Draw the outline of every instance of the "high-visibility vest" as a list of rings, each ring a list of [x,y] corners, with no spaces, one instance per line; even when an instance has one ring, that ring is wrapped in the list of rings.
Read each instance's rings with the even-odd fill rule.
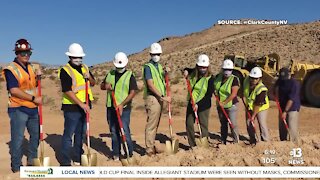
[[[258,95],[263,91],[269,92],[266,86],[262,83],[262,81],[259,82],[251,93],[250,92],[250,84],[248,76],[244,81],[244,96],[246,99],[246,104],[249,110],[253,110],[254,105],[254,101],[255,101],[257,95]],[[259,109],[259,112],[265,110],[269,108],[269,99],[267,95],[266,94],[265,100],[266,104],[262,105]]]
[[[192,88],[192,96],[195,103],[197,103],[202,99],[203,99],[206,93],[207,92],[209,79],[212,77],[210,76],[206,77],[202,77],[197,81],[195,73],[192,73],[190,76],[190,84]],[[190,96],[188,92],[187,100],[189,101],[190,100]]]
[[[82,65],[81,71],[82,69],[82,74],[81,74],[68,63],[63,67],[60,69],[58,74],[60,78],[60,73],[61,69],[64,69],[72,79],[72,90],[80,101],[84,103],[86,102],[85,81],[85,80],[83,75],[84,74],[90,71],[86,65]],[[76,104],[75,102],[64,93],[63,92],[62,103],[63,104]],[[93,99],[93,95],[90,87],[88,84],[88,90],[89,98],[92,102]]]
[[[220,72],[214,82],[214,86],[216,91],[216,95],[217,93],[221,102],[225,101],[231,94],[232,90],[232,85],[234,78],[238,78],[237,77],[233,75],[229,76],[227,80],[222,84],[223,75]],[[224,108],[228,108],[232,107],[232,100],[226,104],[225,103]]]
[[[5,80],[5,75],[4,70],[10,70],[17,80],[19,85],[19,89],[30,95],[35,96],[36,96],[36,79],[35,70],[32,64],[27,64],[28,73],[18,64],[15,62],[13,62],[3,69],[2,74]],[[30,101],[22,99],[12,96],[12,95],[9,90],[8,93],[8,98],[9,96],[8,105],[10,107],[18,107],[22,106],[30,108],[36,108],[37,106],[36,104]]]
[[[165,82],[164,77],[163,66],[162,68],[161,64],[158,64],[158,70],[152,63],[148,63],[144,65],[142,70],[143,76],[144,78],[144,71],[145,67],[149,67],[151,72],[153,83],[156,88],[160,93],[161,95],[165,96],[166,94]],[[147,84],[145,79],[144,82],[145,85],[144,90],[144,98],[146,98],[148,92],[147,91]]]
[[[107,75],[105,81],[107,83],[111,84],[112,87],[115,91],[115,97],[117,105],[121,104],[127,97],[129,94],[129,88],[132,71],[127,70],[124,74],[123,73],[117,82],[116,84],[115,81],[115,75],[116,71],[115,70],[111,70]],[[107,107],[111,107],[113,106],[112,101],[111,91],[109,91],[107,92],[106,105]]]

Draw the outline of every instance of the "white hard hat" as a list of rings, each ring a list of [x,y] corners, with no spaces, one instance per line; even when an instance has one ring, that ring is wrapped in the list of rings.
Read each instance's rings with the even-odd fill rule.
[[[223,64],[222,69],[234,69],[234,65],[232,61],[233,60],[227,59],[225,60],[224,60]]]
[[[198,64],[198,66],[207,67],[209,66],[209,57],[207,55],[203,54],[201,54],[198,58],[197,66]]]
[[[69,51],[65,53],[67,56],[76,57],[84,57],[85,55],[85,54],[83,50],[83,49],[80,44],[76,43],[72,43],[69,47]]]
[[[256,78],[261,78],[262,76],[262,72],[260,68],[259,67],[255,67],[250,71],[249,76],[249,77]]]
[[[158,43],[153,43],[150,48],[150,53],[153,54],[161,54],[162,53],[162,49],[160,44]]]
[[[116,66],[114,67],[121,68],[122,68],[126,66],[128,62],[128,59],[125,53],[121,52],[117,52],[119,53],[116,53],[115,58],[114,57],[113,64]]]

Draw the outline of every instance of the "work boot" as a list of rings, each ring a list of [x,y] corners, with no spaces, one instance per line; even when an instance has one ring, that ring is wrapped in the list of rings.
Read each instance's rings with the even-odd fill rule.
[[[119,161],[120,160],[119,156],[114,156],[113,159],[115,161]]]
[[[156,152],[155,148],[149,148],[146,150],[146,154],[150,157],[156,154]]]

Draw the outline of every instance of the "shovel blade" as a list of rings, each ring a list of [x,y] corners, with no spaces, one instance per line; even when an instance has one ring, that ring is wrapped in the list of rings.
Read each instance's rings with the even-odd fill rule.
[[[178,152],[179,145],[179,141],[177,140],[174,140],[170,141],[166,141],[166,147],[165,152],[168,154],[174,154]]]
[[[208,139],[205,137],[199,139],[197,138],[195,139],[196,145],[200,147],[205,147],[205,148],[209,147]]]
[[[50,166],[50,157],[39,157],[41,158],[37,158],[33,159],[33,166],[43,166],[45,167]]]
[[[40,158],[37,158],[33,159],[33,166],[41,166],[41,163]]]
[[[179,147],[179,141],[177,140],[173,140],[172,143],[172,150],[175,155],[178,151]]]
[[[86,154],[81,156],[81,165],[84,166],[97,166],[97,154],[93,153],[95,154]]]
[[[133,166],[137,164],[136,161],[134,157],[130,157],[130,158],[121,159],[122,166]]]
[[[172,150],[172,146],[171,142],[167,140],[165,143],[166,145],[165,152],[168,154],[172,154],[173,153]]]

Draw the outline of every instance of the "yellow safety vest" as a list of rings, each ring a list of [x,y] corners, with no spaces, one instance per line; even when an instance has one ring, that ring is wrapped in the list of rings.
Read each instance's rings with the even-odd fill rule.
[[[197,81],[195,74],[196,73],[192,73],[191,75],[190,82],[192,90],[192,96],[195,103],[197,103],[204,98],[204,97],[206,93],[207,92],[209,79],[212,77],[210,76],[206,77],[202,77]],[[190,96],[188,92],[187,100],[189,101],[190,100]]]
[[[144,77],[144,69],[147,65],[150,68],[152,77],[153,83],[156,88],[161,94],[161,95],[165,96],[166,94],[166,90],[164,76],[163,68],[160,63],[159,65],[158,63],[158,70],[152,63],[148,63],[144,65],[142,69],[142,77]],[[146,98],[147,94],[147,86],[145,78],[144,81],[144,85],[145,83],[144,92],[144,98]]]
[[[115,89],[115,96],[117,105],[121,104],[127,97],[129,94],[129,88],[132,71],[127,70],[119,79],[115,86],[115,70],[111,70],[106,77],[105,81],[106,83],[110,83],[113,89]],[[108,91],[107,94],[106,103],[107,107],[111,107],[113,106],[112,101],[111,91]]]
[[[216,91],[216,95],[217,93],[221,102],[225,101],[231,94],[232,83],[233,83],[234,78],[238,78],[236,76],[232,75],[229,77],[228,77],[227,81],[222,84],[222,78],[223,76],[220,72],[214,82],[215,89]],[[228,108],[232,107],[232,100],[230,101],[224,105],[224,108]]]
[[[68,74],[72,79],[72,90],[80,101],[84,103],[86,102],[85,89],[85,80],[82,74],[81,74],[68,63],[63,68]],[[62,104],[77,104],[72,100],[64,93],[63,92]],[[89,84],[88,89],[88,91],[89,97],[92,102],[93,98],[94,100],[93,95]],[[83,65],[82,68],[82,73],[84,74],[89,71],[88,67],[85,65]],[[61,69],[59,71],[59,76],[60,78],[60,73]]]
[[[256,98],[256,96],[260,94],[263,91],[269,92],[266,86],[262,83],[262,81],[259,82],[251,93],[250,92],[250,86],[249,77],[247,77],[244,81],[244,96],[246,99],[246,104],[249,110],[253,110],[254,102]],[[269,108],[269,99],[267,95],[266,94],[265,100],[266,104],[262,105],[259,109],[259,112],[265,110]]]

